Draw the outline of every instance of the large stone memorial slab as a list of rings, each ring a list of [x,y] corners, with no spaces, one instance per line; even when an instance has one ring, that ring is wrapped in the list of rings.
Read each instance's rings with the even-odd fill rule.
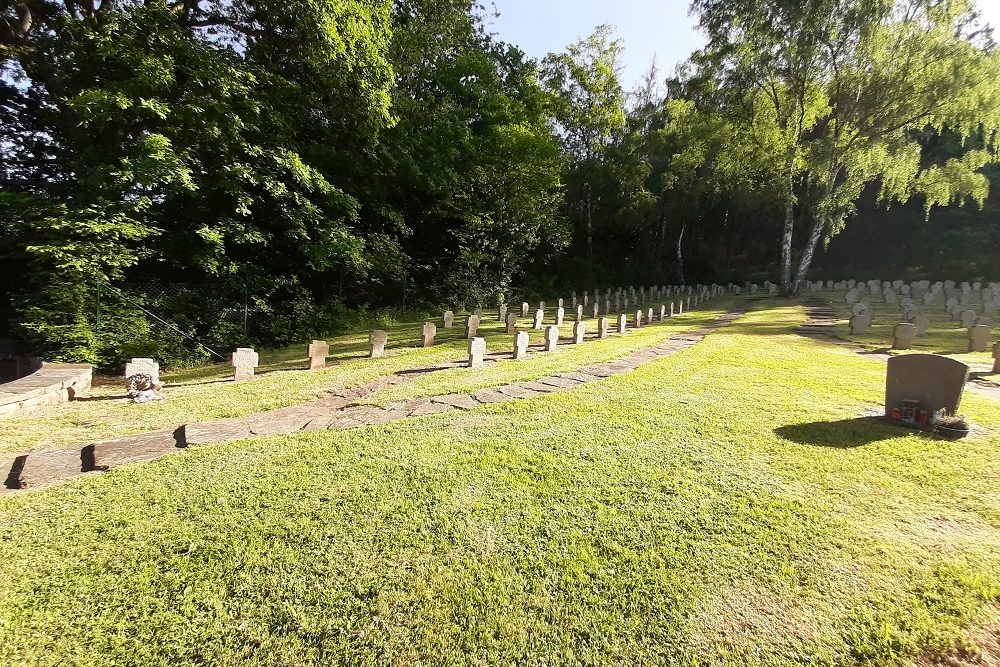
[[[958,410],[969,373],[969,365],[945,356],[929,354],[905,354],[891,357],[887,363],[885,402],[885,416],[891,415],[893,409],[902,408],[904,401],[917,401],[917,410],[925,410],[931,414],[943,408],[947,414],[953,414]]]

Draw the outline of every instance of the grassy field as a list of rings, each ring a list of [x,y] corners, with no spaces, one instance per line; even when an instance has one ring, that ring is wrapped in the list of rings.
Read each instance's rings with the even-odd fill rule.
[[[792,333],[802,309],[771,304],[681,353],[646,364],[638,370],[557,394],[355,430],[304,434],[194,449],[57,488],[0,498],[0,659],[16,665],[804,665],[902,664],[925,651],[955,647],[968,630],[995,618],[1000,592],[1000,402],[968,393],[962,406],[978,426],[972,437],[955,443],[885,425],[861,416],[882,400],[885,362]],[[527,365],[510,362],[490,367],[490,383],[517,379]],[[637,338],[626,336],[593,353],[622,356]],[[586,346],[535,361],[573,363]],[[441,375],[432,380],[450,388],[465,381]],[[442,388],[415,384],[418,393]]]
[[[387,357],[368,359],[368,331],[329,338],[331,357],[325,370],[307,372],[306,344],[261,352],[261,362],[254,382],[232,383],[233,368],[226,363],[162,373],[167,400],[135,406],[125,396],[121,378],[103,378],[85,400],[41,408],[23,416],[0,420],[0,453],[18,453],[40,448],[71,446],[106,438],[177,426],[181,423],[247,415],[306,402],[324,391],[356,387],[376,378],[467,357],[467,341],[464,336],[464,317],[457,317],[454,329],[444,329],[440,321],[434,348],[419,348],[422,321],[394,322],[382,325],[389,335]],[[583,365],[617,358],[635,349],[656,344],[677,331],[694,329],[713,318],[735,300],[720,298],[684,316],[628,334],[626,342],[592,341],[570,352],[535,357],[533,361],[519,364],[519,379],[533,379],[558,370],[572,370]],[[478,332],[487,339],[488,351],[511,350],[514,336],[505,334],[495,312],[486,314]],[[528,330],[532,344],[542,344],[543,331],[530,329],[531,318],[519,319],[519,327]],[[566,319],[560,330],[562,338],[571,339],[573,319]],[[455,387],[462,387],[462,370],[446,375]],[[476,374],[477,378],[491,378],[497,373],[486,370]],[[555,307],[546,311],[546,323],[554,322]],[[596,319],[587,319],[588,331],[596,331]]]

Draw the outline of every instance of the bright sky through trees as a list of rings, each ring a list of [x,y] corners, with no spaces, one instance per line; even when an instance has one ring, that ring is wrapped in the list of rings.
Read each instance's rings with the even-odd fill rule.
[[[696,20],[688,15],[689,0],[492,0],[500,16],[492,21],[492,29],[505,40],[516,44],[532,57],[540,58],[551,52],[561,51],[569,43],[592,32],[595,26],[605,23],[614,25],[625,46],[623,84],[629,88],[639,80],[655,55],[663,76],[670,75],[677,63],[686,59],[691,52],[703,44],[704,38],[695,28]],[[994,26],[1000,26],[1000,0],[977,0],[983,15]]]

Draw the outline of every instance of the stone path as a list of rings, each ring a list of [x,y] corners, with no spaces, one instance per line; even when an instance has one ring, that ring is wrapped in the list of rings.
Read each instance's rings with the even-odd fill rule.
[[[357,388],[328,393],[309,403],[237,418],[185,424],[174,428],[106,440],[75,448],[35,451],[0,462],[0,470],[8,472],[0,494],[44,487],[81,476],[100,473],[122,465],[153,460],[187,446],[221,443],[242,439],[307,431],[340,430],[459,410],[473,409],[484,404],[506,402],[569,390],[577,386],[629,372],[646,363],[691,347],[715,330],[729,324],[741,315],[743,311],[730,311],[700,329],[678,334],[657,345],[637,351],[621,359],[585,366],[574,371],[554,374],[534,381],[523,381],[463,394],[459,393],[413,399],[384,406],[357,405],[357,400],[413,377],[466,364],[457,361],[378,378]],[[488,364],[510,356],[507,352],[489,354]]]

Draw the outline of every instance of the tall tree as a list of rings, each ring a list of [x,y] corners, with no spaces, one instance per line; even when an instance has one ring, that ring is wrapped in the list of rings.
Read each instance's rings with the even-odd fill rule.
[[[901,202],[916,194],[925,198],[927,207],[985,199],[988,183],[979,169],[996,159],[995,142],[1000,123],[1000,90],[994,84],[1000,74],[1000,58],[968,0],[695,0],[693,6],[710,38],[705,61],[713,64],[729,93],[730,109],[771,136],[777,133],[785,145],[786,214],[782,242],[782,281],[785,294],[795,292],[807,275],[820,240],[828,240],[844,227],[866,185],[879,182],[884,203]],[[964,155],[937,164],[921,159],[919,135],[928,128],[951,130],[970,142]],[[797,269],[793,272],[793,205],[797,196],[800,216],[809,231],[799,250]]]
[[[622,42],[614,38],[611,26],[601,25],[590,36],[570,44],[564,53],[548,55],[543,62],[543,79],[553,98],[552,113],[564,151],[569,161],[567,205],[572,220],[583,229],[586,255],[592,260],[594,245],[595,187],[601,176],[608,150],[625,125],[625,94],[619,81]]]

